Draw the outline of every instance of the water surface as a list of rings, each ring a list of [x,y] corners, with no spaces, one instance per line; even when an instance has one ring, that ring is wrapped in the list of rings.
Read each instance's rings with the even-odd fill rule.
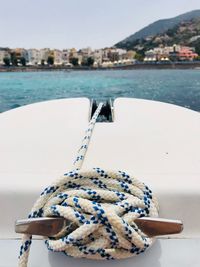
[[[65,71],[39,72],[26,72],[4,73],[0,73],[0,112],[2,112],[20,106],[45,100],[74,97],[83,97],[94,98],[98,100],[104,100],[110,98],[114,99],[118,97],[130,97],[148,99],[170,103],[186,107],[200,112],[200,70],[106,70],[104,71],[73,71],[69,72]]]

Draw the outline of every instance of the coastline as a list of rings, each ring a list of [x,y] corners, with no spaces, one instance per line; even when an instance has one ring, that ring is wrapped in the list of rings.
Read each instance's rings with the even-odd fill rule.
[[[200,61],[198,62],[185,62],[165,63],[138,63],[130,65],[124,65],[108,67],[90,67],[80,66],[76,67],[56,66],[23,66],[25,67],[19,66],[14,67],[12,66],[1,66],[0,68],[0,72],[24,72],[45,71],[69,71],[74,70],[78,71],[83,70],[88,71],[88,70],[92,71],[97,70],[125,70],[150,69],[157,69],[155,70],[162,69],[200,69]]]

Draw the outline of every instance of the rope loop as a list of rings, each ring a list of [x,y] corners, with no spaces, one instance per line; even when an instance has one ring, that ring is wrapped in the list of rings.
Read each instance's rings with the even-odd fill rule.
[[[135,218],[147,216],[158,217],[158,203],[151,190],[144,184],[132,176],[123,171],[110,171],[99,168],[94,168],[91,170],[85,170],[81,169],[83,161],[94,126],[97,117],[102,107],[99,107],[95,113],[90,123],[77,157],[75,161],[75,169],[66,173],[51,185],[44,189],[34,206],[28,218],[52,216],[65,217],[68,221],[67,226],[59,233],[53,237],[45,238],[45,242],[49,250],[54,251],[60,251],[64,252],[68,255],[79,258],[100,259],[120,259],[125,258],[142,253],[153,243],[153,239],[149,237],[140,230],[134,222]],[[31,236],[24,235],[20,251],[19,262],[19,267],[27,267],[28,257],[31,242]]]

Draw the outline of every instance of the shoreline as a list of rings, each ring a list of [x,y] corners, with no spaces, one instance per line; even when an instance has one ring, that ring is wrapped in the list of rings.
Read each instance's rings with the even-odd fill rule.
[[[142,69],[147,70],[157,69],[155,70],[162,69],[200,69],[200,61],[198,62],[185,62],[165,63],[138,63],[130,65],[125,65],[109,67],[86,67],[80,66],[76,67],[56,66],[23,66],[25,67],[19,66],[14,67],[10,66],[1,66],[0,68],[0,72],[19,72],[50,71],[69,71],[73,70],[77,71],[81,71],[86,70],[84,71],[107,70],[144,70]]]

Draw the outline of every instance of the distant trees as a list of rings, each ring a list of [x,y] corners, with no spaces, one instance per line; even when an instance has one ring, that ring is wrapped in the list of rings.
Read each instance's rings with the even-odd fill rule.
[[[135,59],[139,61],[143,61],[144,57],[143,53],[137,52],[136,53],[134,57]]]
[[[6,66],[10,66],[11,60],[10,62],[10,58],[6,57],[2,59],[4,60],[3,61],[5,65]]]
[[[4,63],[6,66],[10,66],[12,63],[12,66],[17,66],[19,65],[26,66],[26,58],[19,53],[13,52],[11,52],[10,55],[10,57],[6,57],[3,59]]]
[[[18,59],[15,52],[11,52],[10,56],[11,54],[11,60],[12,66],[18,66]]]
[[[74,66],[78,66],[79,65],[78,60],[78,58],[74,57],[73,57],[70,59],[70,63]]]
[[[48,56],[47,60],[47,64],[50,65],[54,65],[54,57],[52,56]]]
[[[86,59],[82,61],[81,65],[84,66],[88,66],[89,67],[93,66],[94,62],[94,61],[93,57],[90,57],[86,58]]]
[[[195,48],[196,53],[200,56],[200,44],[199,39],[195,44],[194,46]]]
[[[88,57],[87,60],[87,66],[93,66],[94,62],[94,59],[92,57]]]
[[[20,62],[22,66],[26,66],[26,59],[23,57],[21,57],[20,60]]]
[[[174,37],[175,34],[177,34],[178,27],[173,27],[175,28],[171,28],[166,31],[166,34],[170,37]]]
[[[21,64],[22,66],[26,66],[26,61],[25,57],[21,57],[17,58],[15,55],[11,55],[11,58],[7,57],[4,57],[3,61],[5,65],[6,66],[10,66],[12,62],[13,67],[14,66],[18,66],[18,64]]]

